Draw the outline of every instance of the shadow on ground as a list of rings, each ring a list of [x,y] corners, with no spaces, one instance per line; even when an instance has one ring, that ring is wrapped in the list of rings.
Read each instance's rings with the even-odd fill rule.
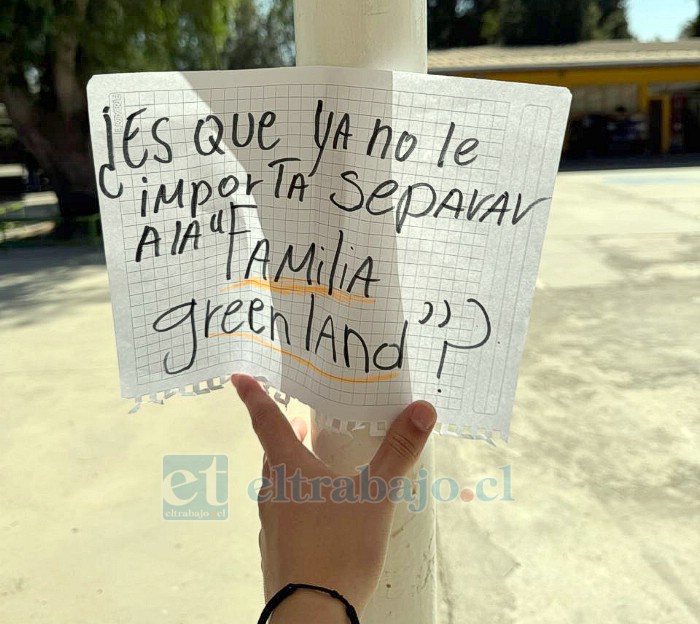
[[[11,325],[22,326],[33,324],[41,325],[48,317],[73,314],[76,308],[84,304],[109,302],[109,296],[104,287],[105,275],[105,261],[103,251],[92,248],[69,247],[0,248],[0,318]],[[99,279],[81,280],[76,278],[93,276]]]
[[[612,170],[672,168],[683,167],[700,167],[700,154],[667,154],[665,155],[633,155],[587,158],[562,158],[559,170],[563,172],[586,171],[601,171]]]

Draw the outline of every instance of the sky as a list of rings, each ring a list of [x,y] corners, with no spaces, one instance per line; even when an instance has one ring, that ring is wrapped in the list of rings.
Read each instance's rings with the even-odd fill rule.
[[[652,41],[658,38],[667,41],[677,39],[682,28],[688,21],[696,16],[698,12],[698,0],[628,0],[627,7],[628,22],[631,32],[641,41]]]
[[[628,21],[631,32],[641,41],[652,41],[658,39],[667,41],[676,40],[684,25],[698,14],[698,0],[627,0],[628,10],[627,9]],[[269,0],[259,0],[264,6],[269,4]]]

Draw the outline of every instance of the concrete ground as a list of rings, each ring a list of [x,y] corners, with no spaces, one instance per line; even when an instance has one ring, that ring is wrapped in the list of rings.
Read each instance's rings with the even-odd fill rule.
[[[490,476],[488,493],[503,492],[508,471],[514,500],[455,502],[438,505],[440,623],[689,623],[700,621],[700,534],[697,529],[700,506],[699,390],[700,344],[700,168],[689,168],[567,173],[559,177],[520,379],[510,443],[496,446],[444,438],[437,439],[438,472],[470,487]],[[176,398],[165,409],[148,405],[132,416],[120,398],[106,274],[101,254],[87,249],[0,249],[0,501],[0,622],[19,623],[256,622],[262,603],[257,546],[257,510],[247,493],[247,483],[258,474],[261,452],[231,388],[194,399]],[[229,456],[231,521],[223,522],[165,522],[161,520],[161,455],[222,452]]]

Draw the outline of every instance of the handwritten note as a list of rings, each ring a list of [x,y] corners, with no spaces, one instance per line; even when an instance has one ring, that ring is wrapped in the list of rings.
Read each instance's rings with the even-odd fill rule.
[[[231,72],[151,73],[95,76],[88,87],[92,140],[110,282],[123,397],[160,402],[174,393],[197,394],[219,387],[233,371],[254,374],[334,419],[383,425],[413,399],[426,398],[437,406],[441,431],[467,436],[483,431],[507,437],[520,359],[571,95],[561,88],[400,73],[332,68],[298,68]]]

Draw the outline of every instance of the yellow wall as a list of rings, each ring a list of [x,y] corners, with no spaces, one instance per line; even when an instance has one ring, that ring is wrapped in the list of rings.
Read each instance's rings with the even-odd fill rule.
[[[639,111],[645,114],[648,110],[649,94],[649,85],[658,82],[700,82],[700,62],[696,65],[617,67],[577,68],[554,70],[540,70],[536,69],[524,70],[487,71],[460,72],[456,75],[508,81],[555,85],[569,88],[594,85],[627,84],[635,84],[638,88],[638,99]],[[669,101],[664,100],[662,126],[662,151],[667,151],[670,144],[671,108]]]
[[[548,84],[569,87],[592,85],[619,84],[629,83],[646,85],[656,82],[700,82],[700,62],[696,65],[631,67],[620,67],[578,68],[555,70],[518,70],[475,72],[465,72],[458,75],[492,79],[540,84]]]

